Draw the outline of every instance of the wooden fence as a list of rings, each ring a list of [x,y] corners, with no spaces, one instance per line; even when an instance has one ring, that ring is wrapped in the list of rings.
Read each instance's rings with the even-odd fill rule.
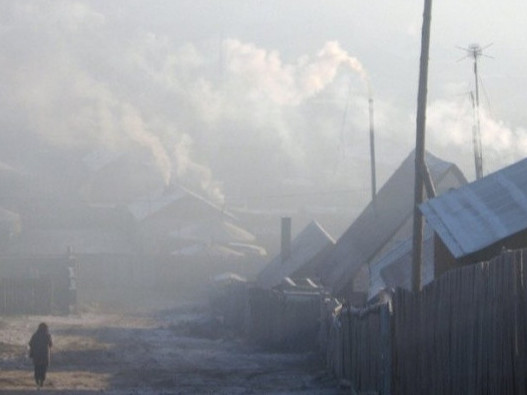
[[[362,311],[343,310],[336,319],[328,343],[328,363],[339,378],[350,381],[355,390],[390,394],[527,394],[527,275],[524,260],[525,250],[504,253],[491,261],[464,267],[447,273],[416,294],[403,290],[396,290],[390,302]]]
[[[70,275],[75,273],[70,271],[71,261],[68,255],[40,256],[8,256],[2,255],[0,259],[0,314],[47,314],[54,313],[65,314],[70,312],[70,305],[75,304],[73,293],[70,289]]]
[[[319,344],[319,335],[321,311],[324,301],[325,293],[320,291],[305,292],[265,290],[257,288],[251,288],[248,293],[248,302],[247,333],[249,340],[266,347],[277,349],[298,351],[313,350],[318,350]]]
[[[21,279],[17,278],[5,279],[0,279],[0,314],[48,314],[57,309],[60,302],[61,296],[50,278],[36,279]]]
[[[327,350],[327,365],[330,371],[340,380],[363,392],[369,391],[373,392],[390,393],[391,389],[392,349],[391,344],[392,317],[390,313],[390,303],[382,303],[360,310],[344,306],[334,318],[330,331]]]

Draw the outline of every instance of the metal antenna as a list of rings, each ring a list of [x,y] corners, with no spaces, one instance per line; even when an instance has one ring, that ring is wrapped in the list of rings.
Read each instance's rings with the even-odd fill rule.
[[[473,138],[475,165],[476,180],[483,177],[483,162],[482,153],[481,136],[479,110],[479,88],[478,65],[478,58],[482,56],[490,57],[483,54],[483,49],[487,48],[493,44],[489,44],[482,48],[477,44],[472,44],[467,48],[462,48],[467,54],[465,58],[469,57],[473,58],[473,64],[475,80],[475,98],[471,93],[474,115]]]

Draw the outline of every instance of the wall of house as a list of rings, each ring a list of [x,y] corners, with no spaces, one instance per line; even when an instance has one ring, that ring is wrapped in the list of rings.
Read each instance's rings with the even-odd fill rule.
[[[456,261],[446,246],[438,236],[434,233],[434,278],[438,278],[445,273],[450,270],[456,267]]]

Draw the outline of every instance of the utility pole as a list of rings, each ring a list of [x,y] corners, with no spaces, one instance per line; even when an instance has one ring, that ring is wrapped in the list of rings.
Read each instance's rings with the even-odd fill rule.
[[[370,136],[370,151],[371,173],[371,185],[372,201],[375,205],[376,189],[376,170],[375,155],[374,132],[374,114],[373,99],[370,94],[369,101],[369,114]]]
[[[425,136],[427,91],[428,69],[430,36],[431,14],[432,0],[424,0],[424,7],[422,31],[419,81],[418,94],[418,101],[416,123],[415,173],[414,213],[413,234],[412,286],[414,292],[421,290],[422,245],[423,237],[423,219],[418,206],[423,202],[425,163]]]

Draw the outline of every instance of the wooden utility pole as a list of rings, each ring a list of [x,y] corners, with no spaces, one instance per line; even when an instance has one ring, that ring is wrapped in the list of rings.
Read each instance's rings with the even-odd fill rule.
[[[369,119],[370,131],[369,129],[370,135],[370,154],[371,176],[371,186],[372,202],[376,201],[375,200],[376,194],[376,173],[375,152],[374,129],[373,99],[370,94],[369,103]]]
[[[418,101],[416,123],[415,173],[414,215],[413,232],[413,250],[412,273],[412,288],[414,292],[420,291],[421,287],[422,250],[423,234],[423,219],[418,206],[423,202],[425,154],[425,135],[427,92],[428,68],[429,54],[430,32],[432,0],[424,0],[424,7],[422,31],[419,81],[418,92]]]

